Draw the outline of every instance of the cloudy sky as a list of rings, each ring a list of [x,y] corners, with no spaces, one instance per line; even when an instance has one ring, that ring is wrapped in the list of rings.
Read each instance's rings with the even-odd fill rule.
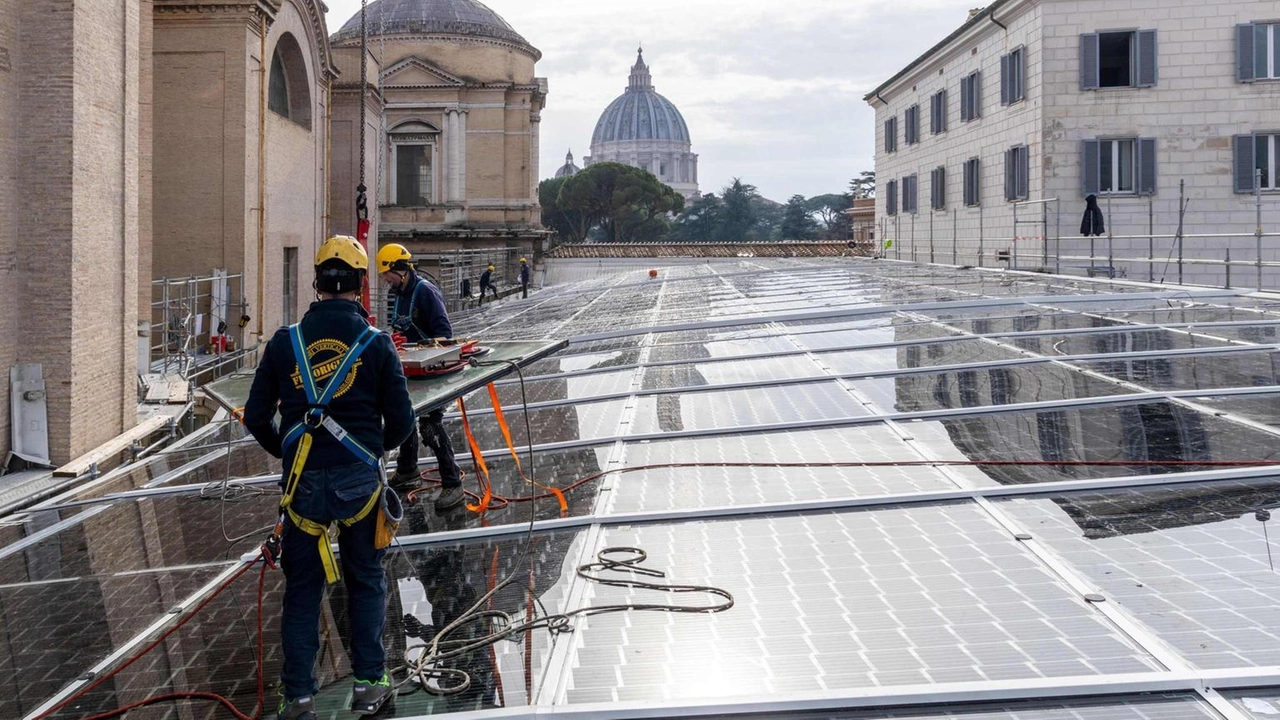
[[[578,159],[587,154],[592,130],[601,112],[624,89],[637,45],[643,43],[657,91],[675,103],[686,117],[698,158],[701,190],[715,191],[736,176],[757,186],[765,196],[783,202],[793,193],[807,196],[842,191],[859,171],[873,168],[873,113],[861,97],[964,22],[969,8],[985,4],[981,0],[647,0],[638,3],[615,0],[485,0],[487,4],[544,53],[536,74],[549,78],[550,94],[542,119],[541,176],[554,174],[570,147]],[[359,10],[360,0],[328,0],[331,34]]]

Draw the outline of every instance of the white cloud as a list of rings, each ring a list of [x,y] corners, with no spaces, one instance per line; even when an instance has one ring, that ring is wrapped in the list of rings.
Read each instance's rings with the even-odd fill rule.
[[[657,90],[680,107],[690,127],[704,191],[716,191],[734,177],[743,177],[773,199],[842,191],[851,177],[872,165],[875,116],[861,97],[960,25],[970,9],[984,0],[793,0],[787,3],[763,0],[649,0],[640,4],[609,0],[485,0],[487,4],[544,53],[537,74],[549,78],[551,93],[543,116],[541,174],[548,177],[561,164],[567,147],[580,159],[586,153],[598,114],[624,89],[637,44],[643,42]],[[359,0],[331,0],[328,20],[331,33],[359,11]]]

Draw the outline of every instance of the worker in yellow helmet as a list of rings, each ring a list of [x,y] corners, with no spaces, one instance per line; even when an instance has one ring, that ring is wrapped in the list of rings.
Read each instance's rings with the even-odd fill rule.
[[[389,336],[372,327],[359,298],[368,266],[367,253],[355,239],[339,235],[324,242],[315,256],[315,301],[298,324],[279,330],[265,346],[245,407],[244,424],[265,451],[283,460],[285,471],[278,529],[268,540],[263,551],[271,563],[280,558],[285,580],[281,629],[283,661],[278,717],[287,720],[315,720],[315,659],[320,646],[318,630],[326,583],[344,579],[349,609],[351,665],[355,679],[352,710],[369,715],[394,699],[395,690],[388,680],[382,634],[385,623],[386,584],[382,561],[393,532],[380,532],[399,501],[383,487],[382,460],[387,451],[400,445],[413,428],[413,408],[397,353]],[[332,554],[329,535],[333,527],[339,528],[340,563]],[[278,411],[281,424],[272,423]]]
[[[441,291],[433,284],[419,275],[414,266],[412,254],[401,244],[386,244],[377,253],[377,266],[381,278],[390,288],[389,306],[391,328],[404,334],[408,342],[414,344],[429,344],[437,340],[452,339],[453,333]],[[418,468],[419,446],[420,441],[432,450],[437,459],[440,473],[441,489],[434,503],[437,512],[446,512],[461,507],[465,500],[459,469],[452,444],[443,423],[443,409],[437,409],[419,418],[417,428],[401,446],[396,465],[396,472],[390,482],[392,488],[400,492],[411,492],[421,484],[421,473]]]
[[[480,286],[480,293],[479,304],[483,304],[486,292],[492,291],[494,300],[498,300],[499,296],[498,291],[494,282],[493,275],[496,268],[491,262],[481,275],[479,280]]]
[[[531,274],[531,270],[527,258],[522,257],[520,260],[519,281],[522,289],[522,298],[528,299],[528,288]]]

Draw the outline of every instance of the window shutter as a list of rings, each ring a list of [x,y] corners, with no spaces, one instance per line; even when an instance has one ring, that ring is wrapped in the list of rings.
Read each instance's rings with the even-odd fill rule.
[[[947,129],[947,100],[948,94],[945,89],[937,93],[938,105],[938,132],[945,132]]]
[[[1081,90],[1096,89],[1100,87],[1099,74],[1099,38],[1097,34],[1092,33],[1080,35],[1080,86]]]
[[[1268,60],[1267,56],[1268,46],[1268,31],[1270,26],[1267,24],[1260,24],[1254,23],[1254,56],[1255,60],[1254,69],[1254,75],[1256,79],[1268,78]]]
[[[1025,99],[1026,83],[1026,56],[1025,47],[1021,47],[1013,53],[1010,61],[1013,79],[1012,81],[1010,102],[1016,102]]]
[[[1237,80],[1241,82],[1252,82],[1256,79],[1255,66],[1254,30],[1252,24],[1242,24],[1236,26],[1237,35],[1236,50]]]
[[[1010,96],[1011,64],[1009,55],[1002,55],[1000,59],[1000,86],[1001,106],[1008,105],[1010,101]]]
[[[1156,142],[1155,138],[1139,138],[1136,142],[1137,164],[1137,195],[1155,195],[1157,188],[1157,163]]]
[[[1009,149],[1004,152],[1005,170],[1004,193],[1006,202],[1014,199],[1014,195],[1016,188],[1016,161],[1014,149]]]
[[[946,176],[945,167],[940,167],[934,170],[931,186],[933,190],[933,209],[940,210],[944,208],[946,203]]]
[[[1137,58],[1136,87],[1152,87],[1157,84],[1158,74],[1157,36],[1156,30],[1141,30],[1136,33],[1137,47],[1138,47]]]
[[[1083,196],[1098,194],[1100,179],[1100,143],[1096,140],[1087,140],[1082,143],[1082,154],[1081,167]]]
[[[970,87],[971,96],[972,94],[970,105],[971,119],[978,118],[982,116],[982,79],[981,70],[973,74]]]
[[[886,188],[886,204],[887,214],[892,216],[897,214],[897,185],[896,181],[888,181]]]
[[[970,77],[962,77],[960,83],[960,115],[962,122],[968,122],[971,118],[969,104],[969,91]]]
[[[1252,193],[1255,189],[1255,139],[1253,135],[1236,135],[1234,139],[1234,188],[1236,193]]]
[[[1017,162],[1016,197],[1019,199],[1029,199],[1029,147],[1023,146],[1017,150],[1018,164]]]

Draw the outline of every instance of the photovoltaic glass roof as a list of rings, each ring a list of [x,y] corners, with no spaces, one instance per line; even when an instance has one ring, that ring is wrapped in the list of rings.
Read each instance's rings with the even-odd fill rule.
[[[517,467],[485,390],[467,397],[470,426],[489,471],[493,500],[488,513],[435,514],[429,489],[412,506],[386,564],[390,594],[385,642],[395,663],[480,603],[514,620],[621,604],[706,606],[715,596],[600,584],[576,572],[610,546],[642,548],[654,582],[721,588],[735,601],[721,613],[579,612],[562,628],[521,633],[448,661],[472,680],[466,692],[444,697],[407,684],[392,717],[417,717],[460,712],[629,716],[1076,720],[1270,719],[1280,715],[1279,473],[1280,401],[1277,362],[1280,296],[848,259],[739,259],[666,266],[653,261],[549,261],[549,286],[525,300],[505,300],[455,320],[459,334],[493,340],[566,338],[566,349],[531,366],[495,386],[515,447],[523,454]],[[256,657],[257,567],[215,592],[259,544],[274,519],[278,467],[232,423],[216,422],[166,453],[0,521],[1,717],[33,717],[129,659],[194,606],[208,602],[159,646],[55,715],[81,718],[164,692],[213,692],[252,712],[260,659],[269,699],[276,691],[282,575],[268,570],[264,582],[265,656]],[[343,588],[328,594],[322,624],[320,718],[345,717],[350,684]],[[224,718],[215,704],[188,701],[149,708],[146,717]],[[445,417],[471,491],[480,489],[457,409]],[[506,620],[469,624],[465,636],[480,637]],[[547,487],[564,490],[562,511]]]

